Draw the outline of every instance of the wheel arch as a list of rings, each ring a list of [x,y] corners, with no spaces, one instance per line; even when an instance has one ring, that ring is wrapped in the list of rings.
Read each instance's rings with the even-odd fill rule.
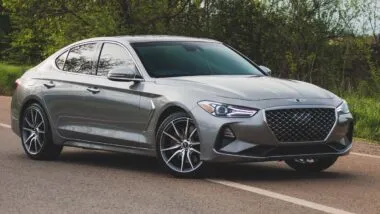
[[[31,104],[36,103],[41,106],[41,107],[45,112],[47,115],[49,122],[51,121],[50,115],[48,113],[47,109],[44,104],[43,100],[39,97],[34,95],[31,95],[24,99],[21,105],[21,108],[20,108],[18,117],[19,121],[21,121],[23,114],[26,108],[31,105]],[[21,122],[19,124],[19,126],[21,126]],[[51,122],[50,125],[52,125]]]
[[[158,130],[162,122],[170,115],[177,112],[183,112],[189,115],[195,122],[195,124],[197,124],[195,119],[193,115],[190,110],[183,105],[179,103],[171,103],[162,108],[162,109],[159,114],[155,127],[154,132],[154,137],[156,137],[157,133]]]

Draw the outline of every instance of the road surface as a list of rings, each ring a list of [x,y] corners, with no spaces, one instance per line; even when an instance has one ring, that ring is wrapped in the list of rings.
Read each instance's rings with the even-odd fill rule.
[[[224,165],[209,166],[205,179],[177,179],[165,173],[154,158],[123,154],[68,148],[64,149],[60,158],[55,161],[33,161],[27,158],[22,149],[19,138],[12,133],[10,127],[10,97],[0,97],[0,213],[193,213],[380,213],[380,147],[363,143],[355,143],[353,152],[347,156],[340,158],[334,166],[325,172],[312,175],[304,175],[291,170],[282,162]]]

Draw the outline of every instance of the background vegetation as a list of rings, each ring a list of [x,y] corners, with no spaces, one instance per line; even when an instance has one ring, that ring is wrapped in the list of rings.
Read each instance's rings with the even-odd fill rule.
[[[0,0],[0,62],[23,65],[36,64],[63,46],[84,38],[99,36],[148,34],[164,34],[214,38],[233,46],[257,62],[272,68],[274,76],[297,79],[310,82],[331,90],[347,98],[356,117],[356,135],[361,137],[380,140],[380,35],[380,2],[376,0],[84,0],[80,1],[74,0]],[[25,68],[18,68],[7,65],[0,65],[0,93],[9,93],[14,78],[22,73]]]
[[[20,66],[16,66],[4,64],[0,64],[0,95],[2,94],[6,95],[10,95],[13,89],[15,81],[24,73],[24,71],[28,69],[28,67]]]

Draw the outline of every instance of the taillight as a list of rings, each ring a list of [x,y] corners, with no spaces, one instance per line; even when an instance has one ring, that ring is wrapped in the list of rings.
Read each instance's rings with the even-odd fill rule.
[[[14,84],[14,88],[12,89],[15,89],[20,85],[21,81],[20,79],[17,79]]]

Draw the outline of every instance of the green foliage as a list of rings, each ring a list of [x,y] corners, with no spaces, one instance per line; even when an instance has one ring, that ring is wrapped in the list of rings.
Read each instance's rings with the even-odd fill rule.
[[[92,0],[80,1],[73,0],[69,1],[49,1],[31,0],[27,1],[21,0],[5,0],[2,5],[8,10],[11,17],[13,30],[11,34],[12,40],[11,44],[13,48],[11,55],[12,60],[26,63],[35,63],[55,52],[58,48],[76,41],[90,37],[112,35],[116,34],[120,24],[118,20],[118,11],[116,7],[117,2],[113,1],[96,1]]]
[[[341,95],[356,94],[358,97],[349,97],[349,101],[352,105],[354,114],[359,118],[357,124],[357,135],[379,140],[378,120],[380,93],[380,38],[375,37],[379,30],[380,17],[376,8],[377,0],[215,0],[54,0],[0,0],[0,17],[10,18],[11,27],[0,32],[0,60],[22,64],[36,64],[60,48],[75,41],[91,37],[116,35],[159,34],[180,35],[213,38],[224,42],[234,47],[258,63],[270,67],[275,76],[307,81],[331,90]],[[2,91],[8,92],[10,86],[17,75],[23,73],[21,69],[15,72],[0,73]],[[361,22],[370,28],[362,27],[367,34],[359,33]]]
[[[3,64],[0,63],[0,94],[9,95],[12,93],[13,88],[15,81],[31,66],[15,66],[11,65]]]
[[[380,99],[369,98],[365,98],[355,95],[357,96],[350,96],[346,97],[347,102],[349,103],[350,109],[355,119],[355,130],[354,134],[356,138],[357,137],[363,138],[380,142]]]
[[[8,49],[9,47],[9,40],[7,37],[10,31],[10,20],[8,15],[2,14],[0,11],[0,60],[4,59],[4,50]],[[1,5],[1,0],[0,2],[0,7]]]

